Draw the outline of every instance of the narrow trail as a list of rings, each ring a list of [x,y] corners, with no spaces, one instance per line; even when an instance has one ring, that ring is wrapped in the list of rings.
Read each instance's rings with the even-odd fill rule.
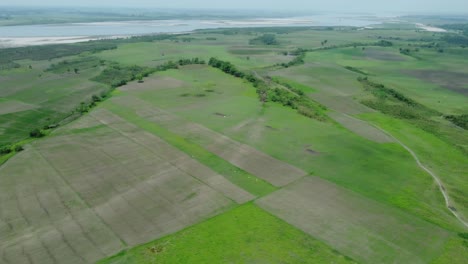
[[[465,226],[465,228],[468,228],[468,222],[464,221],[463,219],[454,207],[450,203],[450,198],[442,182],[438,176],[424,165],[420,160],[414,151],[391,134],[378,126],[364,120],[359,119],[344,113],[343,114],[355,120],[367,122],[370,125],[381,131],[390,137],[396,142],[408,151],[414,159],[419,167],[430,175],[438,185],[439,189],[443,196],[445,201],[446,206],[451,213],[457,218],[457,220]]]

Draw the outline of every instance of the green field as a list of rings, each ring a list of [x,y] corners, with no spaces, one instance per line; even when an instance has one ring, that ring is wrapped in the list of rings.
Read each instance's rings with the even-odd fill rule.
[[[124,251],[115,256],[97,263],[155,263],[202,263],[209,262],[240,263],[355,263],[351,258],[344,256],[333,250],[323,243],[312,238],[306,234],[296,229],[252,204],[248,204],[231,210],[227,213],[209,220],[203,223],[184,230],[171,236],[146,244],[136,247],[128,251]]]
[[[356,263],[463,263],[468,255],[468,185],[466,179],[468,168],[468,75],[467,50],[443,34],[463,34],[425,32],[407,24],[385,24],[374,29],[336,28],[273,28],[204,30],[185,35],[155,36],[81,44],[9,50],[0,63],[0,263]]]

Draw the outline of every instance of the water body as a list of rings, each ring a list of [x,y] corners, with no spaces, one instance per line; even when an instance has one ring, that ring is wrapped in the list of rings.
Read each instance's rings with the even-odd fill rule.
[[[10,26],[0,27],[0,46],[17,46],[52,43],[68,43],[100,38],[122,36],[130,36],[160,33],[177,33],[188,32],[199,29],[230,28],[261,27],[294,26],[352,26],[361,27],[373,24],[379,23],[379,19],[375,17],[321,15],[319,16],[284,18],[268,18],[229,20],[168,20],[134,21],[109,22],[56,24],[34,25]]]

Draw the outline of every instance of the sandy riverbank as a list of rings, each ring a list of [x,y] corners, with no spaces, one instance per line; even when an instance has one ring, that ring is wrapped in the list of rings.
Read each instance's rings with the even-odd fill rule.
[[[417,23],[416,26],[421,29],[431,32],[446,32],[446,30],[444,29],[430,26],[419,23]]]

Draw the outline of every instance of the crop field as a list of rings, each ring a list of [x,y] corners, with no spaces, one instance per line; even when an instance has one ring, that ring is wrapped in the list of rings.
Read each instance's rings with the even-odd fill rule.
[[[216,143],[215,138],[219,138],[219,133],[246,145],[250,145],[276,159],[293,165],[308,174],[318,175],[340,185],[385,203],[403,208],[432,221],[444,224],[450,217],[440,202],[442,198],[437,190],[433,188],[431,178],[418,168],[407,152],[396,144],[383,144],[379,142],[392,142],[389,137],[365,122],[355,122],[352,126],[376,140],[371,140],[329,122],[313,121],[274,104],[262,108],[252,95],[253,87],[219,72],[201,67],[189,67],[176,71],[170,71],[155,75],[157,79],[175,78],[186,84],[178,87],[170,86],[170,88],[157,87],[151,93],[145,83],[132,83],[124,87],[129,92],[121,92],[116,97],[105,103],[105,107],[119,113],[132,112],[135,116],[129,116],[127,120],[138,117],[147,121],[156,123],[211,151],[229,161],[234,162],[233,157],[218,151],[221,149],[230,150],[225,140]],[[272,176],[263,177],[257,171],[243,167],[254,175],[268,181]],[[204,92],[207,96],[199,97],[193,95]],[[147,84],[154,84],[152,76]],[[292,178],[285,183],[299,178],[288,176]],[[193,94],[189,96],[180,96],[185,93]],[[423,198],[417,193],[426,193]],[[239,150],[230,153],[244,153]],[[187,126],[190,122],[198,124]],[[206,92],[209,88],[215,92]],[[206,128],[216,132],[207,132]],[[379,178],[373,176],[378,172]],[[135,96],[140,98],[135,102]],[[216,144],[223,147],[218,149]],[[243,165],[236,162],[236,166]]]
[[[6,78],[1,81],[0,98],[0,146],[8,143],[22,140],[27,137],[30,131],[36,128],[42,128],[43,126],[55,124],[64,118],[70,115],[73,110],[83,101],[88,100],[94,94],[99,94],[107,89],[104,85],[87,80],[96,74],[96,69],[91,69],[83,70],[77,74],[73,73],[64,73],[60,74],[48,71],[47,70],[51,63],[56,63],[56,61],[46,63],[42,61],[23,61],[20,69],[0,71],[0,76]]]
[[[341,252],[350,256],[359,262],[368,263],[427,263],[440,253],[444,244],[449,236],[448,232],[434,225],[429,224],[403,212],[379,204],[336,186],[318,178],[306,178],[255,202],[261,207],[291,224],[319,239],[333,245]]]
[[[17,263],[27,258],[43,262],[53,259],[60,263],[92,262],[121,249],[125,245],[132,246],[171,233],[223,211],[236,203],[243,203],[253,198],[250,194],[235,186],[221,176],[187,156],[153,135],[145,133],[105,110],[93,112],[92,116],[107,126],[94,131],[62,135],[38,142],[3,166],[1,173],[9,177],[1,177],[2,211],[1,217],[2,243],[2,255],[7,263]],[[18,166],[19,162],[27,165]]]
[[[158,263],[197,263],[210,262],[241,263],[275,263],[279,262],[290,263],[357,263],[350,258],[330,248],[322,242],[315,239],[250,203],[234,209],[224,214],[165,238],[133,248],[118,255],[104,260],[98,263],[137,263],[141,264],[152,263],[156,258]],[[229,243],[229,247],[222,246],[226,243]]]
[[[414,25],[389,23],[369,29],[344,27],[227,29],[202,30],[187,34],[109,40],[84,43],[92,47],[44,46],[38,52],[28,48],[5,52],[9,59],[0,58],[0,264],[35,263],[392,263],[463,264],[468,257],[468,187],[467,183],[468,145],[467,118],[468,112],[466,50],[445,35],[462,33],[432,33],[417,29]]]

